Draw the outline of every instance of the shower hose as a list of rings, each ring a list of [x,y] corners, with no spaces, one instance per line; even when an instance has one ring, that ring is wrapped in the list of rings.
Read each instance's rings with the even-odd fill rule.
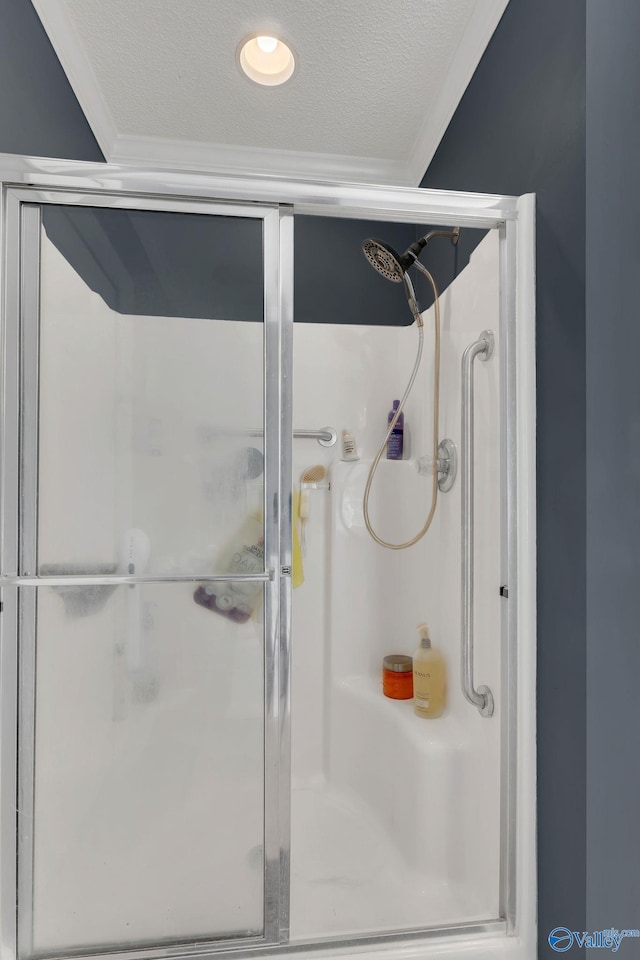
[[[433,470],[431,503],[429,511],[422,529],[411,539],[401,543],[393,543],[383,540],[374,530],[370,519],[369,502],[372,484],[380,461],[384,453],[389,438],[403,410],[413,387],[421,362],[424,345],[424,329],[421,315],[415,318],[418,331],[418,348],[413,369],[403,396],[393,418],[390,423],[383,441],[371,465],[366,482],[363,500],[363,511],[366,528],[373,539],[383,547],[394,550],[406,549],[416,544],[425,536],[431,525],[437,506],[438,484],[439,404],[440,360],[440,310],[438,289],[433,276],[422,264],[416,263],[421,272],[429,279],[434,295],[434,390],[433,413]]]

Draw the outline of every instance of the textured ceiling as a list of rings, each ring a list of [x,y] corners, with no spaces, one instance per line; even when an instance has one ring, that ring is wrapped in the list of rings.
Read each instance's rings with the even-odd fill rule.
[[[256,150],[271,153],[269,172],[281,154],[283,168],[293,161],[286,154],[314,157],[314,169],[322,170],[322,157],[333,158],[327,169],[370,170],[377,180],[389,171],[389,179],[404,182],[415,177],[421,159],[416,153],[434,153],[433,116],[445,126],[508,0],[33,0],[108,159],[147,158],[169,163],[215,167],[222,157],[243,167],[243,154],[260,164]],[[293,48],[298,59],[295,77],[281,87],[258,87],[239,73],[235,51],[243,37],[257,32],[282,36]],[[417,170],[408,172],[410,158]]]

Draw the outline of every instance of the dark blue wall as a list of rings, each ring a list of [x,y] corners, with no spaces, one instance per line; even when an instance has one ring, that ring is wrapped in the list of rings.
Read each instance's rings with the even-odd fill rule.
[[[262,317],[263,291],[262,266],[262,234],[257,220],[238,218],[54,206],[47,208],[43,220],[47,234],[85,282],[115,310],[125,314],[261,321]],[[295,320],[299,322],[389,325],[408,325],[413,321],[401,286],[386,281],[369,266],[360,249],[364,237],[381,235],[401,251],[415,239],[416,225],[298,216],[295,225]]]
[[[585,5],[583,0],[511,0],[422,183],[427,187],[514,194],[537,193],[537,270],[538,568],[538,758],[539,956],[557,956],[547,944],[547,932],[557,925],[585,930],[586,821],[585,648],[586,616],[586,552],[585,291]],[[467,235],[457,257],[463,263],[474,240]]]
[[[538,750],[540,957],[555,956],[546,943],[546,932],[557,923],[584,930],[587,864],[589,926],[640,926],[639,776],[636,762],[640,603],[636,558],[640,541],[640,400],[636,359],[640,352],[634,273],[624,262],[640,260],[637,172],[639,110],[637,46],[640,10],[637,0],[512,0],[424,178],[423,186],[515,194],[534,191],[538,197],[538,294],[537,313],[538,415],[538,577],[539,581]],[[29,0],[0,0],[0,151],[98,161],[103,158]],[[435,244],[428,253],[443,286],[461,269],[482,234],[465,230],[458,251]],[[588,34],[589,309],[585,325],[585,46]],[[349,272],[333,244],[331,255],[313,275],[318,297],[336,273],[342,285]],[[586,777],[585,634],[589,641],[589,781]],[[368,312],[356,296],[342,313],[346,320]],[[627,942],[620,953],[633,958],[639,942]],[[589,853],[586,858],[587,787],[589,803]],[[589,509],[588,568],[586,564],[586,505]],[[323,315],[337,320],[337,308],[330,306]],[[343,287],[336,302],[341,305],[349,298]]]
[[[637,285],[640,262],[640,193],[638,160],[640,150],[640,5],[637,0],[587,0],[587,511],[587,625],[588,781],[587,914],[589,928],[640,928],[640,692],[640,314]],[[626,940],[618,955],[629,960],[640,957],[640,940]]]
[[[101,162],[104,158],[31,3],[27,0],[0,0],[0,152]]]

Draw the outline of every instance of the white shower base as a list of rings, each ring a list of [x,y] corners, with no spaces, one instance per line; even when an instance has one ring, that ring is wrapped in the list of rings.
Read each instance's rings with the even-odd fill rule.
[[[487,918],[471,914],[464,887],[442,882],[409,868],[394,842],[381,828],[367,805],[329,786],[294,789],[292,800],[292,848],[291,937],[297,939],[336,937],[432,926]]]

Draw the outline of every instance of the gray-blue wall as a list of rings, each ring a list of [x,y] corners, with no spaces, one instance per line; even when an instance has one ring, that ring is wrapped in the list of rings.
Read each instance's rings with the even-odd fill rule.
[[[589,928],[640,928],[640,509],[640,312],[637,283],[640,260],[640,53],[640,5],[637,0],[587,0],[587,395],[587,732],[588,754],[587,809],[587,915]],[[640,940],[626,940],[617,954],[624,958],[640,958]]]
[[[640,926],[640,792],[637,757],[640,591],[635,583],[640,532],[640,387],[636,369],[640,346],[633,264],[640,261],[638,175],[640,5],[632,0],[512,0],[423,181],[423,186],[517,194],[532,191],[538,194],[538,523],[539,579],[538,742],[540,957],[555,956],[546,943],[546,932],[553,926]],[[0,0],[0,151],[98,161],[103,158],[29,0]],[[434,246],[438,275],[446,280],[463,266],[480,235],[466,231],[457,252]],[[585,82],[588,92],[588,308],[585,321]],[[640,957],[639,941],[628,941],[621,949],[622,956]],[[588,759],[587,755],[585,636],[588,640]]]
[[[540,957],[556,956],[547,943],[547,933],[556,925],[585,930],[586,813],[585,652],[586,616],[586,480],[585,333],[585,9],[584,0],[511,0],[426,174],[422,186],[485,192],[537,195],[537,243],[538,589],[538,871]],[[469,234],[458,255],[463,263],[469,252]],[[571,956],[581,953],[573,946]]]
[[[125,314],[260,321],[263,317],[262,236],[258,221],[245,218],[152,212],[49,206],[42,219],[47,234],[85,282],[114,309]],[[407,326],[413,321],[401,286],[386,281],[371,268],[360,250],[363,238],[380,235],[402,251],[416,238],[416,225],[298,216],[295,225],[295,321]]]
[[[0,152],[101,162],[104,158],[31,3],[27,0],[0,0]]]

